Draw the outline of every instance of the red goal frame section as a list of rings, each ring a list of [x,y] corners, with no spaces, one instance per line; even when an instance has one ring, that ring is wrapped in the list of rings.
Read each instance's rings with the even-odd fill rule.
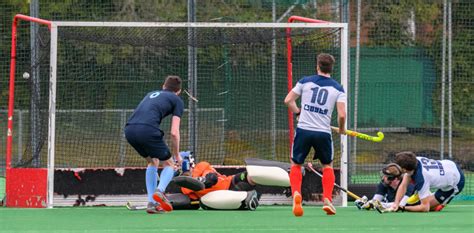
[[[47,207],[47,191],[48,185],[47,181],[48,171],[46,168],[12,168],[11,164],[13,133],[14,96],[15,86],[16,57],[17,33],[17,27],[20,20],[47,26],[50,30],[52,22],[50,21],[19,14],[14,16],[12,25],[11,42],[11,58],[10,65],[9,88],[8,113],[7,134],[6,157],[6,206],[11,207],[42,208]]]
[[[292,28],[287,28],[287,82],[288,80],[287,86],[288,92],[292,90],[293,86],[293,82],[292,61],[292,45],[291,32]],[[292,16],[288,18],[288,23],[293,23],[297,21],[307,23],[331,23],[331,22],[320,20],[314,19],[298,16]],[[288,108],[288,115],[289,137],[289,142],[290,148],[291,150],[293,144],[294,128],[294,117],[292,112]]]

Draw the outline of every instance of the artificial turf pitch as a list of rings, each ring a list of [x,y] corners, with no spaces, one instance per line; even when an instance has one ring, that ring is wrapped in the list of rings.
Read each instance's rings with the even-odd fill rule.
[[[294,217],[289,206],[261,206],[255,211],[215,211],[193,210],[180,210],[169,213],[149,215],[143,211],[130,211],[123,207],[86,207],[43,209],[0,208],[0,232],[126,232],[269,232],[343,232],[348,233],[365,232],[398,232],[438,232],[449,233],[474,232],[474,201],[455,201],[441,212],[421,213],[394,213],[380,214],[375,211],[358,210],[353,206],[345,208],[339,207],[335,216],[328,216],[321,210],[321,206],[304,206],[304,217]]]

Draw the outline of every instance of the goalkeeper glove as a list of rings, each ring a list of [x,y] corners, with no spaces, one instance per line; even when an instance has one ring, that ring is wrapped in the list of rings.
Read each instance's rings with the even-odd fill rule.
[[[205,185],[205,188],[209,188],[213,186],[218,183],[218,178],[216,174],[214,173],[209,173],[205,175],[207,176],[201,177],[196,178]]]
[[[366,204],[362,206],[362,209],[370,210],[375,209],[379,206],[381,206],[383,205],[379,202],[381,201],[375,200],[371,200],[366,203]]]

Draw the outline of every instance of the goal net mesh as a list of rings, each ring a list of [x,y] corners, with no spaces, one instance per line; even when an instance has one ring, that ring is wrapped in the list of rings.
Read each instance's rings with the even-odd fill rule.
[[[130,115],[146,93],[161,88],[166,75],[179,75],[183,80],[184,89],[191,89],[188,76],[190,47],[195,48],[197,73],[195,97],[199,100],[194,110],[195,119],[190,119],[190,101],[188,95],[182,94],[186,110],[181,120],[181,150],[190,150],[194,140],[198,161],[207,161],[215,165],[243,165],[244,159],[249,157],[289,162],[289,146],[287,109],[283,102],[287,89],[287,33],[285,28],[228,28],[212,27],[194,28],[194,35],[189,34],[189,28],[129,27],[58,27],[56,100],[55,161],[56,168],[142,167],[144,162],[127,142],[123,135],[123,128]],[[49,99],[50,32],[43,27],[37,35],[40,47],[39,55],[31,61],[30,47],[28,24],[22,24],[19,31],[18,49],[15,100],[15,127],[12,167],[47,167]],[[301,77],[314,74],[317,54],[323,52],[334,54],[337,63],[333,77],[340,82],[340,29],[293,28],[291,32],[293,63],[293,84]],[[335,136],[335,167],[339,167],[339,137]],[[170,124],[169,118],[161,124],[167,140]],[[190,134],[190,122],[195,122],[196,134]],[[24,72],[30,73],[30,78],[21,78]]]

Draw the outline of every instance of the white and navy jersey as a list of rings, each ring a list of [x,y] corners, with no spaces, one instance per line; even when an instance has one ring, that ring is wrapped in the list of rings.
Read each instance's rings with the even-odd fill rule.
[[[414,173],[411,177],[415,185],[415,189],[418,193],[420,199],[423,199],[431,195],[430,189],[438,189],[444,191],[448,191],[453,189],[457,192],[458,189],[457,184],[459,183],[461,176],[460,172],[458,168],[454,162],[449,160],[436,160],[430,159],[423,157],[417,157],[418,162],[417,167]]]
[[[346,102],[346,95],[342,86],[338,82],[331,78],[318,75],[314,75],[301,78],[292,90],[295,93],[301,96],[301,111],[297,127],[306,130],[326,132],[331,134],[330,124],[331,122],[331,116],[336,102]]]

